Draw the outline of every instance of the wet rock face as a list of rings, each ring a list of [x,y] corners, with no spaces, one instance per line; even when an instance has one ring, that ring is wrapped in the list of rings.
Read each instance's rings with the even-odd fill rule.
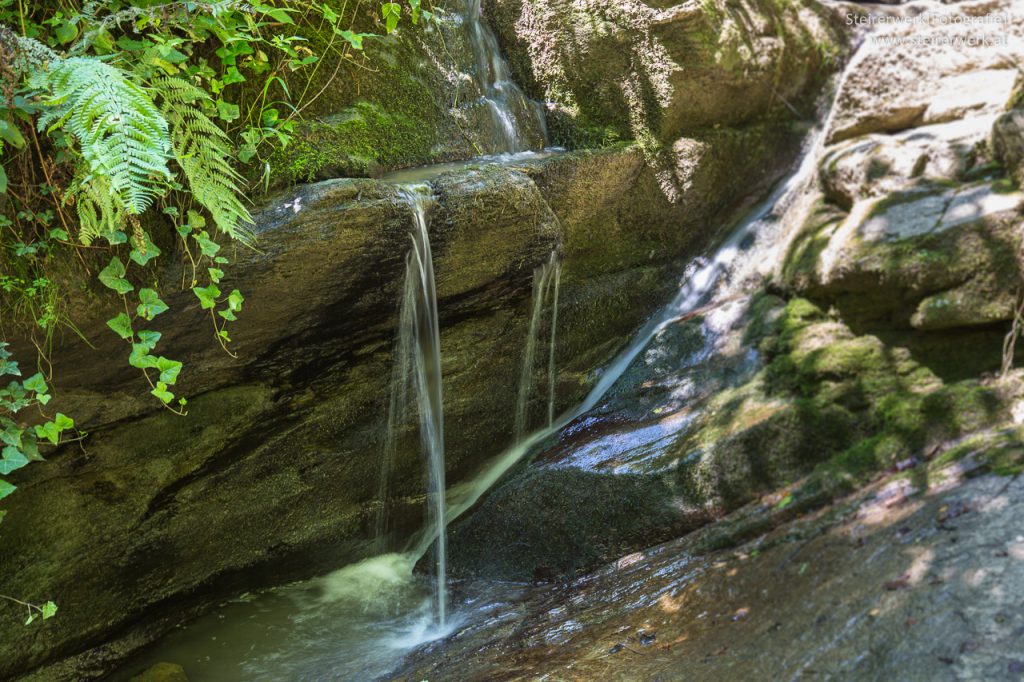
[[[95,310],[95,319],[81,325],[98,349],[67,338],[54,356],[59,393],[53,404],[90,433],[80,447],[67,448],[13,477],[20,490],[5,501],[3,572],[10,592],[31,596],[42,590],[61,604],[61,618],[45,622],[45,636],[7,616],[8,604],[0,604],[0,676],[10,676],[70,655],[36,673],[39,680],[91,678],[182,619],[219,597],[326,571],[370,553],[379,503],[380,463],[398,308],[412,219],[411,207],[397,185],[373,180],[345,179],[303,186],[279,195],[258,214],[259,251],[239,251],[226,286],[244,291],[247,306],[233,330],[237,360],[219,351],[191,291],[177,296],[158,324],[168,354],[188,360],[179,385],[191,404],[188,418],[152,411],[120,341],[103,328],[115,311]],[[667,202],[638,150],[631,147],[570,154],[516,167],[480,166],[440,175],[430,181],[435,200],[428,212],[439,295],[449,482],[463,480],[512,441],[513,415],[529,318],[533,270],[557,251],[564,260],[556,348],[558,409],[576,403],[597,378],[593,374],[667,295],[679,266],[715,236],[704,226],[725,223],[732,207],[776,177],[791,148],[765,145],[759,156],[731,157],[738,180],[690,208]],[[390,486],[390,537],[403,541],[421,523],[425,475],[416,432],[411,426],[399,433],[399,453]],[[658,541],[649,531],[664,526],[665,487],[645,482],[627,488],[640,511],[622,516],[641,525],[588,539],[599,561],[637,540]],[[540,392],[531,398],[531,428],[547,413]],[[623,491],[609,481],[611,497]]]
[[[1004,337],[1016,310],[1021,278],[1021,193],[995,162],[987,141],[1005,103],[1012,100],[1013,81],[995,53],[925,52],[893,60],[885,43],[867,41],[840,91],[814,181],[781,215],[780,252],[769,293],[752,284],[737,301],[713,299],[710,309],[657,335],[597,407],[574,421],[494,494],[501,502],[485,502],[465,527],[499,527],[501,513],[523,519],[522,538],[544,537],[551,527],[542,513],[530,520],[527,487],[569,468],[609,477],[641,475],[666,486],[677,503],[675,519],[715,518],[813,471],[831,471],[855,483],[938,445],[1008,419],[1007,395],[980,377],[1001,367]],[[452,550],[480,558],[467,572],[492,570],[473,536],[456,525]],[[899,110],[902,96],[920,105],[915,116],[881,123],[874,116],[888,115],[882,94]],[[952,94],[939,88],[942,75],[987,84]],[[925,81],[896,90],[872,69],[880,69],[899,83],[904,62],[907,72]],[[975,15],[1005,9],[1005,3],[958,4],[955,11]],[[566,566],[568,559],[557,545],[536,562]],[[676,148],[700,159],[701,144],[679,143]],[[583,526],[588,513],[566,509]]]
[[[1024,621],[1015,595],[1024,587],[1024,552],[1018,522],[1024,507],[1024,479],[982,474],[979,460],[964,459],[952,465],[918,466],[874,485],[832,508],[796,519],[784,493],[763,498],[713,526],[661,546],[624,556],[590,575],[560,586],[497,593],[473,603],[479,609],[499,608],[503,617],[483,618],[464,627],[441,645],[423,647],[397,674],[395,679],[530,679],[544,675],[584,679],[788,679],[812,674],[839,679],[965,679],[1018,680],[1023,665],[1018,636]],[[1019,433],[1010,432],[977,440],[972,446],[1018,466],[1024,457]],[[710,552],[716,531],[731,524],[753,531],[737,548]]]
[[[340,50],[338,38],[299,24],[295,29],[315,50],[325,50],[323,67],[314,72],[298,71],[291,86],[296,93],[306,90],[302,119],[290,144],[270,159],[272,182],[277,186],[342,177],[376,177],[393,169],[463,159],[502,151],[502,124],[485,98],[482,80],[488,76],[480,66],[478,48],[469,16],[475,9],[472,0],[455,0],[433,10],[437,21],[413,23],[406,12],[398,31],[386,37],[377,12],[361,11],[345,1],[327,3],[342,17],[342,24],[355,32],[374,34],[362,46],[367,63],[326,50],[329,45]],[[522,149],[541,149],[545,143],[544,125],[535,105],[510,97],[509,114],[516,124]]]

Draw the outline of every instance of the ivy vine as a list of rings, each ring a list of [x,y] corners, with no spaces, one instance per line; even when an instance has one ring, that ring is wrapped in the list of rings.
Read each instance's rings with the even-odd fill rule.
[[[57,330],[66,329],[88,341],[75,323],[74,295],[90,279],[120,301],[120,311],[105,323],[126,345],[125,360],[140,373],[157,404],[177,414],[186,415],[188,400],[175,392],[184,363],[163,354],[154,320],[168,310],[156,267],[165,251],[184,259],[184,285],[208,314],[214,339],[230,354],[229,326],[243,310],[244,293],[223,285],[231,262],[224,249],[226,241],[253,247],[252,220],[242,191],[251,183],[269,184],[269,155],[290,143],[303,108],[324,91],[308,98],[304,87],[293,98],[295,80],[308,83],[327,54],[341,60],[360,60],[365,41],[379,35],[354,30],[355,13],[328,3],[305,0],[238,0],[153,2],[146,0],[70,0],[34,5],[22,0],[0,0],[0,340],[15,332],[34,347],[36,371],[25,377],[8,341],[0,342],[0,415],[0,500],[17,489],[4,476],[42,458],[41,445],[58,446],[84,437],[69,415],[47,412],[54,380],[48,359]],[[437,19],[419,0],[381,3],[378,19],[385,35],[396,30],[405,12],[414,24]],[[51,600],[40,606],[1,593],[0,598],[27,608],[27,623],[52,617],[58,608]],[[312,31],[331,35],[321,55],[313,53],[302,33]]]

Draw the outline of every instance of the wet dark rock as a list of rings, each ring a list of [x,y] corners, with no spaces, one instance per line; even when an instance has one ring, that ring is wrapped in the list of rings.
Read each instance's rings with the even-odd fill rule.
[[[540,587],[514,600],[515,617],[479,628],[466,638],[450,642],[443,652],[415,653],[394,678],[401,680],[455,678],[472,682],[494,678],[529,679],[543,674],[591,679],[688,679],[717,680],[790,678],[796,671],[845,679],[898,679],[924,682],[949,676],[951,664],[960,676],[971,679],[1016,680],[1022,617],[1011,592],[1024,578],[1022,561],[993,565],[984,548],[996,543],[1023,557],[1017,523],[1024,503],[1024,479],[985,475],[964,479],[948,461],[928,468],[929,491],[894,509],[872,500],[901,479],[884,479],[833,507],[792,520],[766,524],[744,544],[707,554],[705,537],[714,527],[622,559],[571,583],[558,593]],[[977,514],[963,517],[968,527],[956,546],[929,530],[938,509],[970,500],[980,505]],[[635,650],[639,655],[625,655],[622,631],[633,628],[638,635],[656,632],[659,645]],[[999,438],[975,442],[972,450],[992,464],[1003,456]],[[894,541],[897,530],[908,526],[920,540],[909,546]],[[1015,449],[1014,461],[1024,461],[1019,431],[1004,443]],[[552,642],[543,635],[567,628],[575,632],[569,641]],[[900,589],[886,590],[884,583],[902,575]],[[762,514],[752,506],[735,512],[736,517]],[[945,449],[938,459],[955,454]],[[963,632],[978,633],[966,641]],[[937,584],[930,576],[947,578]]]
[[[180,665],[169,663],[158,663],[140,674],[132,678],[131,682],[189,682],[188,678],[184,670]]]

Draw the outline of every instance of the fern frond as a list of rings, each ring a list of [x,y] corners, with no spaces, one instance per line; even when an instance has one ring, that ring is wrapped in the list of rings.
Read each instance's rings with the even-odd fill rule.
[[[110,193],[127,213],[142,214],[157,197],[162,195],[171,176],[167,164],[171,154],[168,124],[146,92],[126,77],[121,70],[96,58],[77,57],[51,61],[49,70],[39,70],[32,76],[30,84],[50,94],[44,103],[51,110],[39,117],[40,130],[55,121],[79,141],[82,154],[89,165],[89,182],[95,185],[103,178]]]
[[[79,240],[87,246],[97,238],[110,235],[120,228],[124,220],[123,208],[115,200],[108,181],[104,176],[88,176],[87,171],[81,167],[70,184],[65,196],[65,201],[74,201],[79,219]]]
[[[161,77],[153,80],[152,85],[161,96],[161,112],[171,127],[171,140],[174,156],[188,181],[189,189],[197,201],[206,208],[221,231],[247,244],[254,243],[254,238],[249,227],[254,220],[240,198],[239,182],[241,177],[230,164],[233,147],[227,135],[201,111],[201,103],[210,98],[203,90],[180,78],[172,77]]]

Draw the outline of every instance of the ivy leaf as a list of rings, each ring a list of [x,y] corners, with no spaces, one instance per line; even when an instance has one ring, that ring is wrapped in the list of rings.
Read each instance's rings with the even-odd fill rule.
[[[134,343],[129,358],[129,364],[134,367],[141,369],[146,369],[156,367],[156,359],[149,355],[150,347],[145,343]]]
[[[149,261],[161,255],[161,250],[147,237],[141,249],[137,245],[131,252],[129,258],[141,266],[145,266]]]
[[[13,485],[7,482],[0,478],[0,500],[12,493],[16,490],[16,486]]]
[[[21,372],[16,361],[9,360],[3,357],[0,357],[0,375],[8,374],[15,376],[21,376]]]
[[[44,620],[48,619],[52,617],[57,613],[58,607],[53,601],[47,601],[41,608],[42,613],[42,617]]]
[[[8,184],[8,181],[6,173],[2,164],[0,164],[0,194],[6,193]]]
[[[206,230],[192,236],[198,243],[203,254],[208,257],[214,258],[220,249],[219,245],[211,240]]]
[[[22,437],[23,433],[22,429],[12,422],[8,421],[4,430],[0,432],[0,441],[12,447],[20,449],[22,448]]]
[[[34,392],[38,394],[43,394],[47,393],[48,389],[45,379],[42,373],[36,373],[36,374],[23,381],[23,385],[26,390]]]
[[[133,290],[133,285],[124,279],[125,272],[125,268],[120,259],[115,256],[110,262],[99,274],[100,281],[106,286],[123,295]]]
[[[203,309],[211,309],[215,307],[217,298],[221,293],[218,287],[214,283],[206,287],[193,287],[193,291],[199,299]]]
[[[182,367],[181,361],[176,361],[160,356],[156,362],[156,367],[160,372],[159,382],[168,385],[174,385]]]
[[[356,50],[363,50],[363,42],[364,38],[373,36],[373,34],[356,33],[350,30],[336,30],[339,36],[345,40]]]
[[[228,298],[228,306],[232,312],[240,312],[244,301],[244,297],[238,289],[234,289],[230,294]]]
[[[122,312],[115,317],[107,321],[108,326],[123,339],[127,340],[131,338],[133,333],[130,319],[127,314]]]
[[[208,273],[212,282],[215,283],[219,283],[224,276],[224,271],[216,268],[208,268]]]
[[[77,37],[78,31],[75,25],[69,21],[67,22],[63,22],[55,28],[55,35],[57,39],[61,44],[65,44],[69,43]]]
[[[74,421],[61,413],[57,413],[54,419],[43,424],[34,426],[37,437],[44,438],[54,445],[58,444],[62,432],[74,426]]]
[[[19,450],[11,446],[6,446],[2,452],[2,459],[0,459],[0,474],[7,475],[16,470],[27,465],[29,461],[25,455]]]
[[[43,457],[39,453],[38,446],[36,440],[30,432],[25,432],[23,439],[22,451],[29,461],[43,461]]]
[[[144,330],[137,333],[140,340],[140,345],[143,345],[152,351],[161,337],[161,333],[159,332],[147,330]]]
[[[231,309],[229,308],[218,311],[218,315],[224,319],[228,321],[236,321],[237,317]]]
[[[240,117],[240,109],[239,105],[227,102],[219,98],[216,103],[218,118],[226,122],[234,121]]]
[[[145,288],[139,291],[140,304],[137,308],[137,313],[146,320],[151,320],[156,316],[167,310],[168,306],[160,299],[156,291],[152,289]]]
[[[411,9],[411,14],[412,22],[415,26],[418,23],[420,11],[421,0],[409,0],[409,4]]]
[[[174,398],[174,394],[167,390],[167,383],[160,381],[150,393],[159,399],[165,404],[170,403]]]
[[[401,8],[399,4],[394,2],[388,2],[381,5],[382,16],[385,22],[386,32],[390,35],[396,28],[400,19]]]

